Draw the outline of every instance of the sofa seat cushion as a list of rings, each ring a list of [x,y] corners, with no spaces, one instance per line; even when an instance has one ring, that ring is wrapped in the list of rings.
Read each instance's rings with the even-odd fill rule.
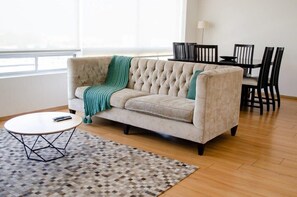
[[[138,97],[131,99],[130,99],[126,102],[125,107],[126,109],[130,110],[144,113],[165,118],[181,121],[188,122],[192,123],[193,119],[193,114],[195,103],[195,101],[193,100],[180,97],[171,96],[165,95],[150,95],[146,96]]]
[[[141,96],[149,95],[149,93],[144,92],[127,88],[126,88],[112,94],[110,101],[111,106],[120,108],[124,108],[125,104],[129,99]],[[78,87],[75,92],[75,96],[78,98],[83,100],[83,96],[84,92],[89,86],[84,86],[82,87]]]
[[[111,106],[124,109],[123,108],[125,107],[125,103],[130,99],[137,97],[149,95],[149,93],[144,92],[132,89],[126,88],[112,94],[111,99],[110,97],[110,102]]]

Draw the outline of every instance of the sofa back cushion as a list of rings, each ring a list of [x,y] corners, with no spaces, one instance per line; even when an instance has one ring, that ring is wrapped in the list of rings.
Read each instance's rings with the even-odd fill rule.
[[[129,88],[146,92],[153,94],[157,94],[175,96],[182,97],[186,98],[188,91],[191,78],[196,70],[209,70],[223,67],[224,66],[210,64],[196,63],[192,63],[172,61],[155,60],[149,59],[133,58],[131,62],[128,87]]]

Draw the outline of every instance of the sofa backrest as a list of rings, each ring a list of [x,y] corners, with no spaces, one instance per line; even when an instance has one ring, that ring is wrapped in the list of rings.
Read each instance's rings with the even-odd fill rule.
[[[210,70],[225,67],[223,66],[210,64],[196,63],[191,63],[172,61],[155,60],[149,59],[133,58],[131,62],[131,66],[130,68],[128,88],[142,91],[147,92],[154,94],[159,94],[182,97],[186,97],[188,90],[191,78],[193,74],[196,70]]]

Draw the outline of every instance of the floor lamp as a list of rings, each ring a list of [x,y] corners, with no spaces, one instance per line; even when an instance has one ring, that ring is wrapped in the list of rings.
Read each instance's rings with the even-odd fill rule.
[[[208,22],[206,21],[198,21],[197,29],[198,27],[198,29],[202,29],[202,37],[201,41],[202,43],[200,44],[203,44],[204,34],[204,28],[205,30],[208,26]]]

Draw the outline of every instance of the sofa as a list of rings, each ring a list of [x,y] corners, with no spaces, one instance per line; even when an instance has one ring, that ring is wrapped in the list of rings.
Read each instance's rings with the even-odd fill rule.
[[[232,136],[236,134],[239,118],[241,91],[241,87],[243,75],[243,69],[239,67],[217,65],[213,64],[182,62],[136,58],[132,58],[129,73],[129,81],[127,87],[112,94],[110,99],[111,109],[95,114],[98,117],[122,123],[125,124],[124,133],[128,135],[130,126],[138,127],[192,141],[197,143],[198,147],[198,154],[203,156],[205,145],[208,141],[220,135],[229,130]],[[102,57],[86,57],[72,58],[68,59],[68,105],[70,113],[74,113],[78,111],[84,112],[83,94],[87,87],[104,82],[107,74],[109,64],[112,57],[108,56]],[[197,70],[202,70],[194,82],[196,92],[195,99],[188,99],[187,95],[193,74]]]

